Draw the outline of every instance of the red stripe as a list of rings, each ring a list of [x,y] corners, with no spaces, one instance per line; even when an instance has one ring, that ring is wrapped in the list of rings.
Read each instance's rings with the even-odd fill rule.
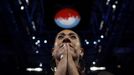
[[[60,17],[67,19],[68,18],[73,16],[76,17],[78,16],[80,19],[80,17],[77,11],[74,10],[69,8],[66,8],[61,10],[56,14],[55,19],[56,19]]]

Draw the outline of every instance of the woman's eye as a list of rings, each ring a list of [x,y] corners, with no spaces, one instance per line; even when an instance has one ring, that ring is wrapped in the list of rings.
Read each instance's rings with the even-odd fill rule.
[[[72,36],[69,38],[73,39],[76,39],[76,36]]]
[[[58,36],[58,40],[59,39],[65,38],[62,36]]]

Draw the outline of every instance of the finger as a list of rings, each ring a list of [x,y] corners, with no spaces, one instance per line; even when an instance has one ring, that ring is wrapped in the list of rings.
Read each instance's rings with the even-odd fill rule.
[[[57,48],[53,51],[52,55],[56,58],[59,58],[62,53],[63,55],[64,51],[64,47],[60,47],[62,48]]]

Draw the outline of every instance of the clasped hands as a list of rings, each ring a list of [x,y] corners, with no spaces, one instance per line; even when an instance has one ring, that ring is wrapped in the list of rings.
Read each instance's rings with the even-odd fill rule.
[[[55,75],[79,75],[78,68],[78,64],[77,60],[79,56],[78,57],[77,51],[72,44],[68,43],[62,43],[60,46],[54,49],[53,55],[56,60],[56,70]]]

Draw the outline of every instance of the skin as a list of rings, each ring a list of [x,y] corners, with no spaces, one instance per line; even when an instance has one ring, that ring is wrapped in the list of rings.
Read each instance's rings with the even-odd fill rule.
[[[54,75],[80,75],[78,71],[78,68],[80,67],[79,64],[80,55],[82,58],[83,54],[83,49],[81,47],[80,41],[78,35],[74,32],[70,30],[64,30],[60,32],[59,32],[56,37],[54,45],[54,50],[53,48],[52,56],[54,57],[56,65],[56,71]]]

